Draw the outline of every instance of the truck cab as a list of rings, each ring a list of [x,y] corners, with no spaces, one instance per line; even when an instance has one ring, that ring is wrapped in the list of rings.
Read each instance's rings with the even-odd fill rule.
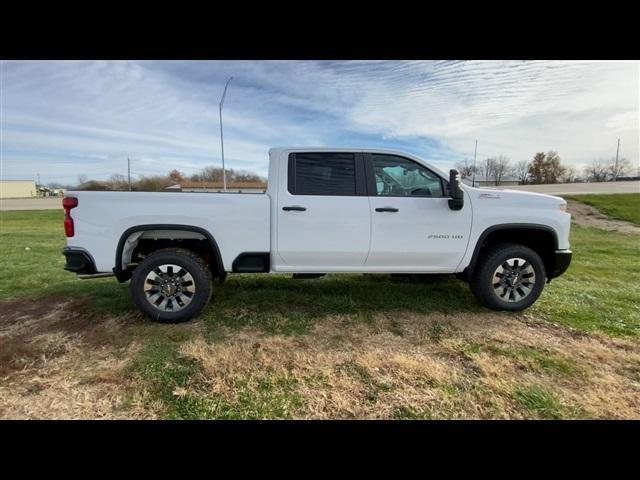
[[[273,271],[291,272],[450,273],[455,272],[466,250],[472,225],[472,208],[468,200],[461,210],[451,210],[449,206],[449,185],[446,174],[408,154],[382,150],[370,151],[311,149],[271,149],[271,165],[279,167],[278,171],[270,170],[270,178],[278,179],[268,189],[273,204],[271,241]]]

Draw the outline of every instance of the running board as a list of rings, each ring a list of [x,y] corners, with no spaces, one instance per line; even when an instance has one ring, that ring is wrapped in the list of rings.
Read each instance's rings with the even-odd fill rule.
[[[293,279],[311,279],[318,278],[322,277],[326,275],[325,273],[294,273],[293,275]]]
[[[113,273],[103,272],[105,273],[87,274],[81,274],[77,275],[78,278],[83,279],[90,279],[101,278],[110,277],[114,276],[114,273]]]

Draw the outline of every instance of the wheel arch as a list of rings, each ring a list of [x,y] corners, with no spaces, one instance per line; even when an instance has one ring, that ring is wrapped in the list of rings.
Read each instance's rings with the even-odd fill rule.
[[[492,245],[503,242],[520,244],[530,248],[540,255],[544,263],[546,272],[548,278],[555,267],[555,252],[559,245],[557,232],[551,227],[547,225],[538,224],[509,223],[494,225],[489,227],[483,231],[475,245],[473,254],[469,264],[463,271],[462,276],[465,280],[469,280],[477,267],[481,252]]]
[[[195,233],[203,236],[214,255],[215,263],[211,266],[212,272],[222,281],[226,276],[220,250],[218,245],[212,234],[207,230],[203,228],[191,225],[173,224],[145,224],[131,227],[125,230],[120,237],[116,248],[115,263],[113,271],[119,282],[123,282],[131,278],[131,270],[122,268],[123,254],[126,242],[133,234],[148,231],[158,230]]]

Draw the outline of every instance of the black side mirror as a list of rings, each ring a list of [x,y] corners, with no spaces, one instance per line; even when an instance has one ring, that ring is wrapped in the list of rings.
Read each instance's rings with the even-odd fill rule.
[[[450,169],[449,188],[449,192],[450,198],[448,202],[450,210],[459,210],[463,208],[464,202],[464,195],[463,191],[460,187],[460,176],[459,172],[455,169]]]

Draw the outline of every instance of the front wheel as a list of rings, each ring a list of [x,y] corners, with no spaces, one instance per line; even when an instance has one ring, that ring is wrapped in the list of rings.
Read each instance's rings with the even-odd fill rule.
[[[212,293],[212,285],[211,274],[201,257],[186,249],[169,248],[156,251],[147,256],[133,272],[130,287],[132,297],[135,304],[139,309],[154,321],[164,323],[177,323],[189,320],[198,314],[209,301]]]
[[[471,283],[471,290],[483,306],[496,310],[518,311],[527,308],[537,300],[543,289],[546,276],[544,264],[536,252],[524,246],[515,244],[499,244],[487,251],[477,268]]]

